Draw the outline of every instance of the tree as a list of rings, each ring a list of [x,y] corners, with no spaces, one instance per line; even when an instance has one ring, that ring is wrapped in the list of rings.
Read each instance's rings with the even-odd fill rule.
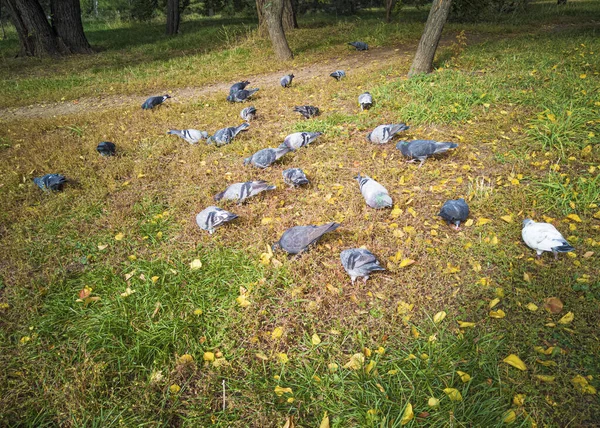
[[[443,28],[447,20],[452,0],[434,0],[432,4],[430,12],[412,64],[408,74],[409,77],[423,73],[430,73],[433,68],[433,61],[442,33]]]
[[[80,0],[51,0],[51,18],[52,26],[56,34],[68,48],[70,53],[86,54],[93,52],[84,33],[81,17]]]
[[[391,20],[392,13],[396,4],[396,0],[385,0],[386,12],[386,16],[385,21],[390,24]]]
[[[174,35],[178,34],[179,30],[180,20],[180,11],[179,0],[167,0],[167,14],[166,35]]]
[[[266,0],[263,6],[263,10],[264,18],[273,47],[274,50],[278,58],[282,60],[288,60],[294,57],[286,39],[282,20],[285,0]]]
[[[283,12],[282,19],[284,32],[298,27],[296,15],[296,8],[294,4],[294,0],[283,0],[284,7]],[[264,11],[264,6],[270,0],[256,0],[257,11],[259,28],[259,32],[262,36],[268,34],[268,30],[266,21],[266,17]]]

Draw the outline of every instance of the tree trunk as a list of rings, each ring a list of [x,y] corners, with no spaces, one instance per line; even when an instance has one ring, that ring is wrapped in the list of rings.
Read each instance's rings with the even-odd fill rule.
[[[294,0],[283,0],[284,4],[282,19],[284,31],[288,31],[295,28],[299,28],[298,25],[296,15],[296,9],[294,4]],[[263,36],[269,34],[264,9],[265,4],[270,0],[256,0],[258,20],[258,30],[260,35]]]
[[[167,0],[167,20],[166,35],[176,35],[179,31],[180,17],[179,0]]]
[[[392,12],[393,12],[396,2],[396,0],[386,0],[386,17],[385,19],[386,23],[390,23],[391,21]]]
[[[284,0],[266,0],[263,6],[263,14],[272,44],[277,57],[282,60],[289,60],[293,58],[293,55],[285,36],[282,19],[284,7]]]
[[[93,52],[84,33],[81,17],[81,10],[79,0],[51,0],[52,25],[57,35],[61,38],[63,43],[67,46],[71,53],[87,54]]]
[[[5,30],[3,23],[2,8],[2,0],[0,0],[0,24],[2,31],[2,40],[6,39],[6,35]]]
[[[430,73],[433,68],[433,61],[442,33],[443,28],[447,20],[451,4],[451,0],[434,0],[430,11],[426,25],[418,46],[417,51],[409,72],[408,77],[424,73]]]

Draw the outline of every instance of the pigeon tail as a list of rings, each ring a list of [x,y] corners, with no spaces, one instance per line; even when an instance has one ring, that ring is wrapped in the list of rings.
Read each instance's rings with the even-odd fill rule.
[[[552,251],[555,252],[561,253],[570,252],[575,250],[576,249],[569,244],[565,242],[564,241],[563,245],[555,247],[552,247]]]
[[[250,127],[250,124],[248,122],[244,122],[235,128],[234,135],[235,136],[240,132],[245,130]]]
[[[222,199],[225,193],[225,191],[219,193],[215,195],[214,195],[213,199],[218,202],[219,201]]]
[[[444,152],[450,149],[457,148],[458,144],[457,143],[445,142],[440,142],[436,144],[435,154],[436,153]]]

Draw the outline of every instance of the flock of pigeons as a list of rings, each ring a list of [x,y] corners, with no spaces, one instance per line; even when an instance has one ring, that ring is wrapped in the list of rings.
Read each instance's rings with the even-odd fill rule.
[[[548,223],[538,223],[526,218],[523,222],[522,237],[527,245],[536,251],[539,258],[544,251],[556,254],[574,250],[555,227]],[[277,242],[272,245],[273,251],[280,249],[295,256],[305,251],[325,234],[336,230],[341,224],[334,222],[321,225],[295,226],[285,231]],[[193,129],[169,130],[167,134],[176,135],[193,145],[203,140],[218,147],[231,143],[238,134],[250,127],[250,122],[257,117],[256,107],[250,106],[242,110],[240,114],[244,122],[238,126],[220,129],[211,136],[207,132]],[[265,148],[244,159],[244,164],[264,169],[269,167],[286,154],[309,145],[321,136],[322,132],[297,132],[287,136],[278,148]],[[341,252],[340,259],[353,284],[359,276],[366,282],[372,272],[385,270],[371,252],[363,248],[350,248]],[[428,140],[398,141],[396,148],[411,162],[420,161],[419,169],[427,158],[458,147],[457,143]],[[375,209],[391,208],[393,204],[387,188],[368,176],[359,174],[355,177],[367,205]],[[275,188],[263,180],[231,184],[223,191],[214,196],[215,201],[236,200],[239,205],[249,198]],[[235,214],[215,206],[209,206],[196,215],[197,225],[211,234],[220,226],[237,218]],[[438,215],[459,231],[460,223],[466,221],[470,211],[465,199],[447,200],[443,205]],[[367,141],[376,144],[388,144],[398,133],[410,129],[405,123],[379,125],[366,136]],[[258,88],[246,89],[250,82],[240,81],[231,86],[227,102],[245,102],[258,92]],[[32,180],[44,191],[60,191],[68,180],[60,174],[48,174]],[[293,187],[310,184],[306,174],[299,168],[289,168],[282,172],[284,182]],[[294,111],[300,113],[306,120],[321,114],[318,108],[310,105],[294,106]],[[149,97],[142,105],[142,109],[153,109],[172,97],[168,95]],[[100,142],[96,149],[102,156],[113,156],[117,151],[113,142]],[[373,97],[368,91],[359,95],[358,103],[362,111],[373,107]],[[283,88],[290,87],[295,76],[290,73],[279,80]],[[343,70],[337,70],[329,75],[339,81],[347,75]],[[358,50],[368,50],[368,45],[363,42],[350,42]]]

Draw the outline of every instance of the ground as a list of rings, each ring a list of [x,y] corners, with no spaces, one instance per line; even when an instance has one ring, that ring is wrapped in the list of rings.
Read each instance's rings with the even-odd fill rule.
[[[135,25],[89,27],[90,42],[104,50],[96,55],[59,60],[8,59],[16,40],[0,41],[3,98],[0,102],[0,195],[4,204],[0,214],[0,320],[2,331],[0,417],[3,425],[130,426],[326,426],[496,426],[509,423],[526,426],[593,426],[600,420],[598,342],[600,287],[598,271],[600,109],[597,40],[597,3],[573,1],[560,10],[554,3],[534,2],[527,17],[515,15],[479,24],[448,24],[432,75],[405,79],[426,13],[406,8],[393,24],[381,24],[381,11],[339,21],[309,17],[288,38],[297,58],[291,63],[278,63],[247,22],[186,21],[181,38],[169,39]],[[364,138],[378,124],[399,122],[412,126],[399,139],[429,138],[457,142],[460,147],[419,167],[405,162],[393,145],[375,146]],[[264,178],[278,187],[241,204],[219,204],[240,217],[211,235],[199,229],[193,219],[228,183]],[[554,259],[547,253],[539,261],[520,239],[521,220],[527,218],[552,222],[577,250]],[[339,221],[343,225],[298,258],[268,250],[289,226]],[[228,146],[191,145],[165,131],[192,127],[210,132],[240,123],[239,110],[252,103],[260,116]],[[305,130],[325,132],[313,145],[287,155],[266,171],[243,166],[242,160],[259,149],[278,146],[288,133]],[[368,247],[388,270],[352,287],[338,259],[343,248]],[[368,173],[389,189],[395,208],[375,211],[366,206],[353,176]],[[464,197],[471,207],[471,220],[456,232],[436,216],[444,200]],[[245,78],[261,89],[250,104],[227,104],[227,86]],[[30,180],[48,172],[62,172],[71,180],[62,193],[44,194]],[[312,182],[307,188],[286,189],[280,171],[290,167],[302,167]],[[174,97],[153,111],[139,109],[146,96],[170,93]],[[291,110],[302,103],[319,106],[323,114],[307,121]],[[114,141],[118,152],[114,158],[100,158],[94,150],[99,141]],[[368,89],[376,106],[361,113],[357,96]],[[371,45],[369,52],[355,52],[344,43],[362,39]],[[278,87],[279,76],[292,71],[296,76],[290,89]],[[328,74],[341,67],[348,77],[337,83]],[[135,36],[139,46],[124,44]]]

